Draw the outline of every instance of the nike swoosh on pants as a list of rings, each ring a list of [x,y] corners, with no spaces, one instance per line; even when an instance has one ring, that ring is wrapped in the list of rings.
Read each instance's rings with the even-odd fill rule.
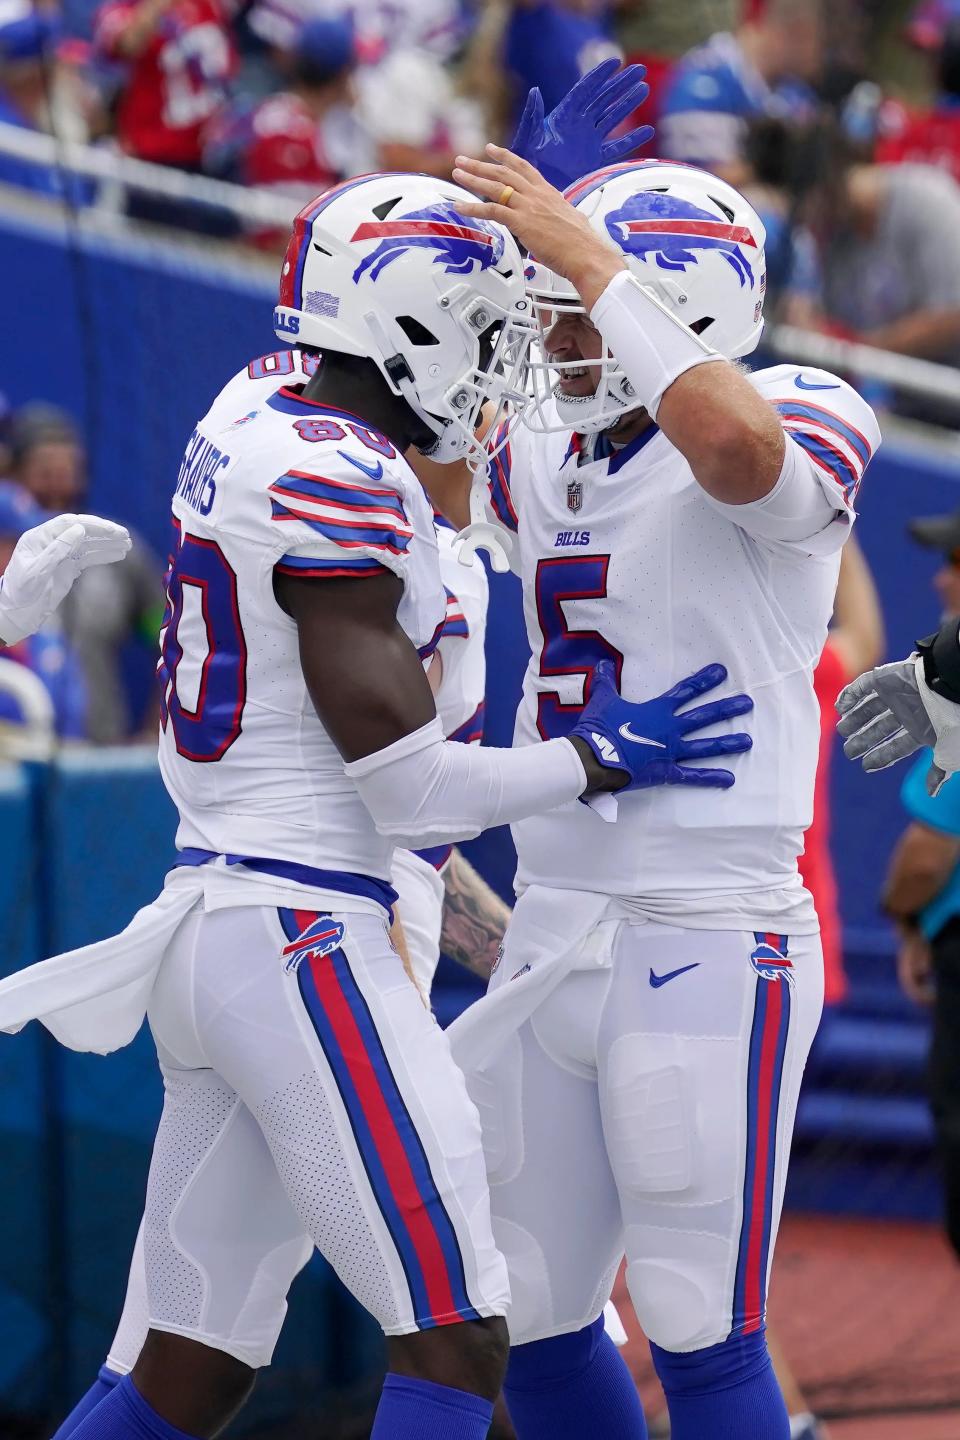
[[[699,966],[700,962],[694,962],[688,965],[680,967],[672,971],[660,976],[656,975],[651,966],[649,974],[649,982],[652,988],[658,988],[675,978]]]

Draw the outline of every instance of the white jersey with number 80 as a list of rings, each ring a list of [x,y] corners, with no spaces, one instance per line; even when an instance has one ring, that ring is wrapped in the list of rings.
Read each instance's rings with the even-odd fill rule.
[[[314,364],[291,351],[253,362],[224,388],[189,439],[173,497],[174,540],[160,662],[161,700],[160,760],[165,783],[180,812],[178,847],[216,853],[266,858],[389,881],[392,844],[379,836],[306,692],[299,657],[297,627],[274,598],[274,571],[323,578],[370,576],[383,566],[404,581],[398,621],[422,653],[437,643],[446,615],[432,511],[414,474],[386,437],[370,429],[356,416],[303,401],[298,387]]]

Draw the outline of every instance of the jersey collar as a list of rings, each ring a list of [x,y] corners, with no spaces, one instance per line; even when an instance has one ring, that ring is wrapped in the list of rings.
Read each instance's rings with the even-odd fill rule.
[[[319,411],[323,414],[339,417],[361,427],[367,432],[389,442],[399,454],[401,449],[383,432],[372,426],[359,415],[354,412],[318,401],[306,399],[294,388],[283,385],[265,401],[268,406],[283,413],[300,417],[314,415]]]
[[[659,427],[652,422],[649,427],[641,432],[620,450],[612,450],[607,457],[607,475],[615,475],[659,433]],[[571,436],[561,467],[562,470],[571,458],[580,454],[583,448],[584,437],[575,431]],[[602,463],[602,458],[587,463],[596,464]]]
[[[267,403],[270,407],[285,413],[299,416],[306,415],[320,411],[326,414],[339,415],[358,422],[368,429],[373,429],[361,417],[347,410],[329,405],[325,403],[306,399],[294,387],[282,386],[268,398]]]

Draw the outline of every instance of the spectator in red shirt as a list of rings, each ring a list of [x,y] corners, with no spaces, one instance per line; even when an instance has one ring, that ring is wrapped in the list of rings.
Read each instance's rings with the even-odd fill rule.
[[[355,46],[353,28],[346,19],[314,19],[303,26],[294,39],[289,56],[290,82],[287,89],[265,99],[252,116],[252,137],[245,156],[244,177],[248,184],[285,187],[310,197],[343,177],[351,155],[338,152],[338,141],[345,130],[350,130],[354,100]]]
[[[301,27],[288,58],[290,81],[288,88],[262,101],[249,119],[247,139],[239,165],[239,179],[245,184],[276,189],[290,195],[296,208],[348,175],[373,167],[373,150],[353,112],[356,60],[354,30],[346,19],[315,19]],[[272,232],[256,235],[259,244],[286,243],[286,233]]]
[[[814,673],[814,686],[821,713],[821,740],[815,788],[813,821],[806,833],[804,850],[798,860],[801,876],[813,897],[820,924],[825,973],[825,1004],[834,1004],[843,999],[846,991],[837,885],[830,848],[829,782],[832,756],[836,741],[835,701],[844,684],[878,662],[884,650],[884,633],[878,595],[864,556],[853,536],[844,547],[835,605],[834,620],[821,659]]]
[[[118,140],[125,151],[137,158],[190,170],[200,169],[205,128],[224,103],[237,59],[230,26],[232,0],[110,0],[97,11],[94,34],[98,48],[109,59],[126,63],[129,75],[119,97],[116,118]]]
[[[943,26],[936,59],[938,95],[930,108],[911,109],[896,101],[888,101],[880,108],[879,129],[875,158],[880,163],[917,163],[934,165],[946,170],[960,184],[960,14]]]

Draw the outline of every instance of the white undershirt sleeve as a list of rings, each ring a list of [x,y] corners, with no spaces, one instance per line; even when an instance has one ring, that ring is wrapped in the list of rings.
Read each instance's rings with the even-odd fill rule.
[[[372,816],[379,832],[404,847],[415,848],[470,839],[488,828],[551,810],[582,795],[588,781],[577,751],[568,740],[558,739],[511,749],[466,745],[446,741],[438,718],[386,748],[343,766]]]
[[[757,538],[794,545],[808,553],[824,553],[839,548],[849,533],[854,517],[844,502],[839,487],[826,476],[821,475],[815,464],[801,447],[787,434],[784,459],[779,478],[771,491],[759,500],[740,505],[722,503],[704,491],[704,496],[712,506],[741,528]]]

